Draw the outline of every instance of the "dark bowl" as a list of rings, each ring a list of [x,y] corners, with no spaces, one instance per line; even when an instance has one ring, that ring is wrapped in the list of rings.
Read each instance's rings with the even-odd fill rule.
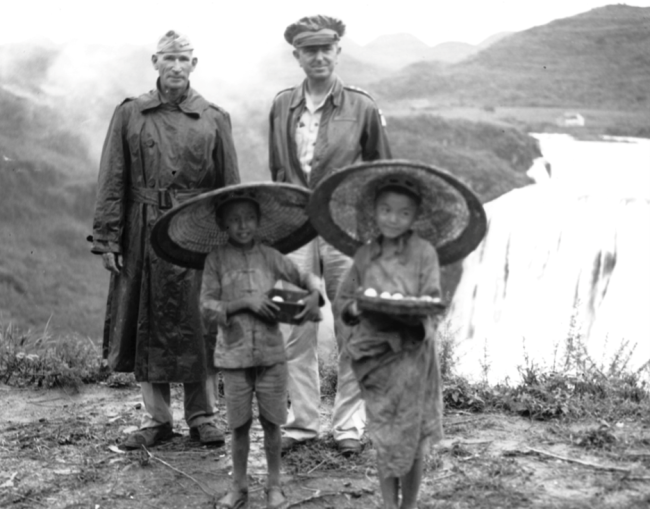
[[[294,319],[295,315],[296,315],[303,311],[305,307],[304,303],[299,304],[298,301],[307,297],[309,293],[305,291],[295,291],[273,288],[268,293],[269,298],[273,299],[273,297],[278,296],[282,297],[285,301],[281,302],[274,302],[280,309],[276,316],[277,320],[282,323],[295,324],[300,323]]]

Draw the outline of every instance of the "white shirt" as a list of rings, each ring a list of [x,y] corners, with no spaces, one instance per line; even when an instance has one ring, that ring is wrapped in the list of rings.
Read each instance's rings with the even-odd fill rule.
[[[305,90],[305,99],[306,107],[299,119],[296,129],[295,138],[297,155],[302,169],[305,174],[309,175],[311,171],[311,164],[313,159],[315,146],[324,106],[331,93],[331,88],[321,102],[317,105],[314,104],[312,96]]]

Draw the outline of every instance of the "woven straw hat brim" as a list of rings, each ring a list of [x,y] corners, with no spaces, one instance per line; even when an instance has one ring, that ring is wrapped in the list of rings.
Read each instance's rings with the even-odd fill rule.
[[[189,200],[161,216],[154,226],[151,238],[152,246],[157,255],[170,263],[196,269],[203,269],[206,255],[218,246],[226,243],[228,239],[227,233],[216,223],[215,203],[221,203],[230,194],[254,195],[255,199],[260,206],[261,216],[256,238],[260,242],[276,249],[282,253],[294,251],[316,237],[317,233],[310,223],[305,209],[311,194],[310,190],[296,185],[270,182],[257,182],[230,186],[205,193]]]
[[[345,167],[322,180],[315,189],[307,209],[313,226],[326,241],[349,256],[353,256],[359,247],[380,235],[374,219],[374,203],[377,187],[389,175],[402,175],[419,183],[422,200],[420,212],[412,228],[422,237],[431,242],[436,247],[441,265],[448,264],[463,258],[475,249],[485,235],[487,224],[485,212],[477,196],[468,188],[448,172],[420,163],[402,160],[384,160]]]

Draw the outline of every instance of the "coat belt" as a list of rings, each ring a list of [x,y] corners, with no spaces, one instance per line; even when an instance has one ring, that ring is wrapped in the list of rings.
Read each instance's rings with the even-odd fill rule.
[[[130,187],[129,196],[130,201],[137,203],[142,203],[155,206],[161,209],[169,209],[176,205],[184,202],[198,195],[213,190],[211,189],[159,189],[139,187]]]

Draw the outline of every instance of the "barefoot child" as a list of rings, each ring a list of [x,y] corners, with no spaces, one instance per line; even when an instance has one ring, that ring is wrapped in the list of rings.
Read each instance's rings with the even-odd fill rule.
[[[361,314],[354,296],[358,288],[372,288],[404,295],[440,297],[439,259],[433,246],[412,231],[411,227],[417,216],[421,198],[417,192],[417,184],[411,190],[400,183],[379,187],[375,200],[375,220],[381,235],[377,240],[361,248],[354,259],[354,263],[339,291],[339,307],[344,323],[360,325],[350,338],[347,346],[366,406],[368,433],[377,451],[380,485],[386,509],[398,508],[400,481],[402,496],[401,509],[415,508],[422,474],[424,449],[427,437],[437,442],[442,436],[442,402],[440,377],[434,339],[435,328],[431,319],[412,320],[375,313]]]
[[[179,225],[190,224],[187,230],[204,239],[223,237],[206,257],[200,299],[201,312],[207,326],[217,323],[219,329],[213,362],[223,373],[228,424],[232,431],[231,443],[233,467],[233,486],[216,504],[216,509],[242,509],[248,507],[247,459],[249,454],[253,393],[257,398],[259,417],[264,433],[264,446],[268,468],[266,495],[267,509],[282,509],[289,506],[280,485],[281,439],[280,427],[287,418],[287,368],[284,341],[275,316],[279,309],[267,294],[279,280],[286,281],[309,291],[309,295],[304,298],[304,309],[294,317],[297,321],[320,319],[318,281],[311,275],[301,273],[291,261],[275,249],[264,243],[282,246],[283,250],[295,249],[315,235],[304,210],[309,193],[292,185],[264,183],[236,185],[209,193],[208,208],[197,205],[195,213],[180,213],[177,221],[168,220],[166,245],[176,244],[167,251],[178,254],[177,244],[192,246],[195,240],[192,235],[180,235],[175,230],[184,230]],[[211,230],[211,235],[199,233]]]
[[[343,321],[354,328],[345,345],[366,406],[368,433],[377,452],[378,474],[385,509],[416,509],[427,443],[441,440],[443,407],[440,374],[435,341],[435,318],[430,314],[415,315],[361,310],[358,293],[400,295],[396,298],[419,297],[421,302],[439,302],[441,296],[439,258],[432,243],[422,238],[417,232],[442,231],[430,220],[438,183],[448,195],[451,191],[434,175],[402,164],[395,172],[389,163],[382,163],[375,172],[376,164],[362,171],[354,167],[342,170],[333,184],[323,182],[324,190],[316,189],[309,207],[312,220],[320,234],[327,238],[328,232],[348,233],[349,239],[339,239],[338,249],[349,248],[351,238],[361,245],[356,252],[353,265],[341,283],[335,305]],[[332,213],[328,216],[338,229],[314,220],[311,207],[322,196],[330,197],[329,207],[320,204],[319,210],[354,210],[355,214]],[[455,194],[455,205],[465,205],[461,195]]]
[[[287,365],[283,339],[275,318],[278,308],[266,294],[278,280],[288,281],[309,290],[305,308],[295,319],[317,318],[318,314],[318,282],[308,275],[301,274],[293,263],[276,251],[255,241],[255,235],[260,219],[260,206],[254,199],[236,198],[220,205],[217,210],[218,220],[228,235],[229,242],[208,255],[204,272],[201,299],[202,314],[209,321],[217,321],[220,327],[215,354],[215,365],[222,369],[226,399],[228,422],[232,431],[233,489],[216,504],[219,509],[245,507],[247,497],[247,461],[250,441],[249,432],[252,421],[252,395],[256,394],[259,410],[259,418],[264,430],[264,443],[268,466],[267,491],[267,509],[278,509],[287,505],[280,486],[281,426],[286,420]]]

